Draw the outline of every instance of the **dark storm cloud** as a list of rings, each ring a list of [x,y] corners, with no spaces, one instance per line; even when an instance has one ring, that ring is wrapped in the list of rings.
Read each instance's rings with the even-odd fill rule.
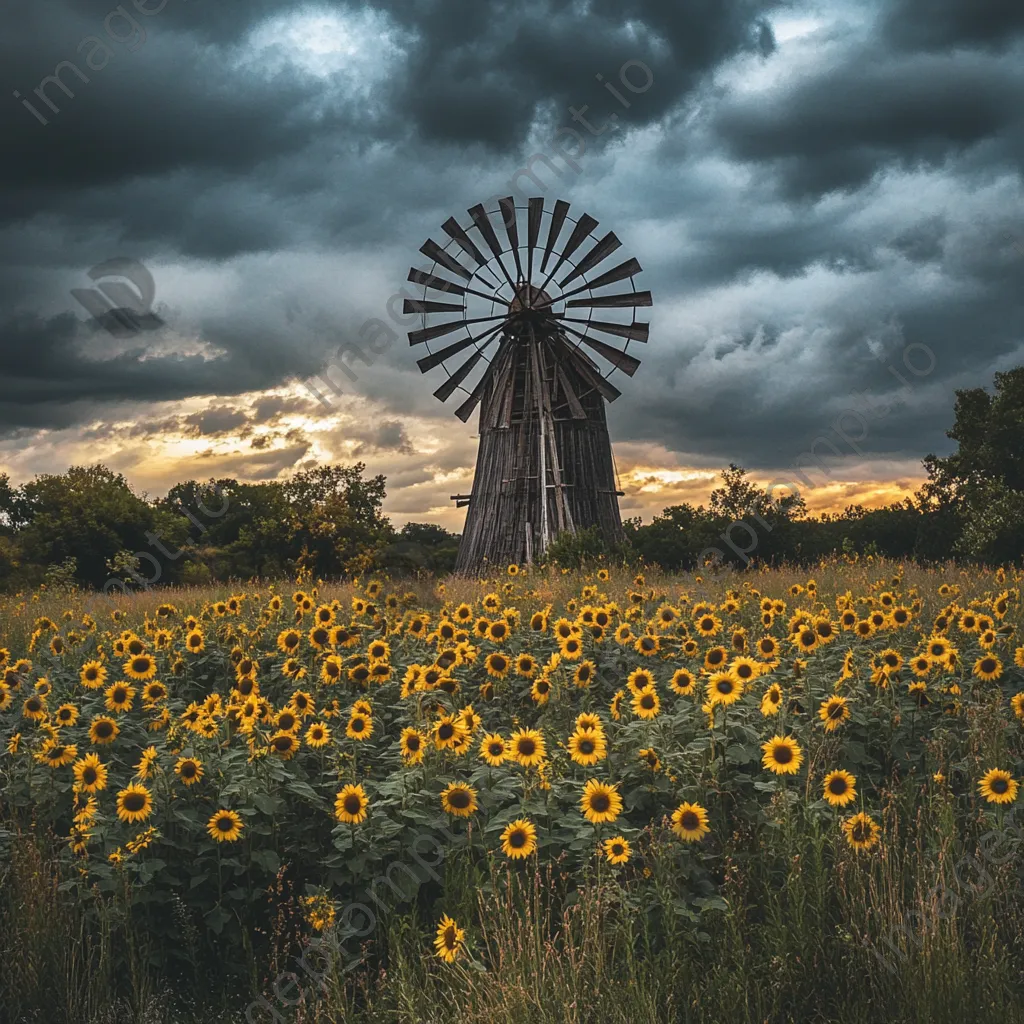
[[[379,0],[372,4],[330,0],[308,9],[350,14],[370,37],[358,68],[318,74],[289,59],[284,36],[260,54],[247,48],[254,32],[306,10],[284,0],[171,0],[153,17],[136,16],[146,42],[110,43],[113,59],[85,83],[64,72],[75,98],[47,89],[61,109],[44,128],[9,93],[27,95],[90,35],[102,36],[112,0],[13,0],[0,18],[0,121],[10,158],[0,164],[0,432],[7,437],[87,422],[91,431],[221,434],[321,408],[302,399],[266,397],[247,409],[231,398],[310,376],[367,315],[382,316],[426,232],[500,188],[536,145],[585,105],[594,124],[618,109],[621,127],[593,140],[584,176],[557,184],[586,191],[587,208],[622,236],[647,269],[641,285],[655,290],[654,329],[643,367],[610,412],[613,438],[665,445],[699,465],[788,463],[862,391],[885,400],[900,388],[875,350],[897,364],[906,344],[928,345],[937,367],[908,399],[872,424],[865,452],[921,454],[942,445],[955,387],[984,383],[1020,346],[1022,257],[999,232],[1024,229],[1016,207],[1024,145],[1021,113],[1024,5],[996,0],[874,0],[870,24],[859,19],[865,6],[839,0],[808,6],[749,0],[493,0]],[[109,353],[73,309],[65,277],[121,253],[159,264],[157,299],[174,292],[174,308],[156,307],[168,326]],[[348,390],[383,405],[377,423],[346,437],[368,454],[412,452],[402,416],[442,416],[456,439],[471,435],[428,395],[403,338]],[[307,457],[310,440],[295,430],[284,455],[254,438],[238,469],[274,476]],[[196,397],[211,402],[197,417],[143,416],[135,428],[113,427],[119,410]],[[644,61],[655,82],[624,111],[595,75],[614,83],[627,61]],[[768,19],[780,14],[821,20],[821,53],[802,40],[777,44]],[[465,464],[465,451],[444,450],[394,482],[409,486]],[[225,287],[198,287],[199,298],[172,277],[197,271]],[[922,174],[921,188],[900,192],[900,177]]]
[[[1013,40],[1024,36],[1024,6],[1017,0],[897,0],[887,10],[883,24],[884,36],[894,44],[909,49],[949,49],[980,45],[1000,50]]]
[[[715,128],[732,156],[773,171],[790,195],[799,198],[861,187],[883,168],[941,165],[947,158],[987,143],[991,150],[989,163],[1000,157],[1011,167],[1018,163],[1023,135],[1020,97],[1024,91],[1024,69],[1019,65],[978,54],[961,54],[955,59],[937,54],[891,55],[871,43],[850,51],[840,63],[771,90],[723,102],[715,117]]]

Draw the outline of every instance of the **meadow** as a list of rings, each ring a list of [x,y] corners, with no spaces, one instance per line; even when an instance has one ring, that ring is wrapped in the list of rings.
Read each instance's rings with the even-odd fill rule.
[[[947,1022],[1024,1022],[1024,912],[1019,781],[1024,773],[1024,654],[1019,571],[848,558],[797,568],[681,576],[596,564],[589,572],[505,567],[490,580],[361,578],[344,584],[305,579],[210,588],[169,588],[114,598],[44,588],[0,600],[0,1020],[15,1022],[442,1021]]]

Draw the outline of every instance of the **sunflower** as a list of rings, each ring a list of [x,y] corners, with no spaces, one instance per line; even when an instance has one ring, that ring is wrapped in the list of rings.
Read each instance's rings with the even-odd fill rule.
[[[115,719],[105,716],[99,716],[94,718],[90,726],[90,740],[93,745],[105,745],[113,742],[121,731]]]
[[[628,862],[631,855],[631,847],[628,841],[621,836],[617,836],[612,838],[605,840],[602,846],[605,857],[612,865],[618,866]]]
[[[570,737],[567,744],[570,756],[574,762],[584,766],[590,766],[607,757],[607,745],[603,733],[591,730],[577,729]]]
[[[536,828],[533,823],[526,819],[516,819],[505,828],[501,835],[502,849],[506,856],[512,859],[523,859],[533,853],[536,848]]]
[[[54,720],[59,727],[71,727],[76,724],[79,714],[78,708],[73,704],[69,703],[65,703],[58,708],[54,713]]]
[[[726,662],[728,657],[728,652],[725,647],[720,646],[716,646],[709,649],[705,655],[704,664],[705,670],[712,671],[722,668]]]
[[[818,711],[818,716],[824,724],[825,732],[833,732],[845,723],[850,718],[851,714],[846,697],[834,695],[821,702]]]
[[[131,710],[136,692],[135,688],[122,681],[110,685],[105,692],[105,708],[111,712],[120,713]]]
[[[580,800],[581,811],[589,822],[593,824],[600,824],[614,821],[622,813],[623,803],[617,787],[603,783],[596,779],[591,779],[586,784]]]
[[[507,675],[510,665],[510,660],[503,652],[493,652],[486,657],[484,665],[488,675],[494,678],[503,678]]]
[[[331,736],[330,730],[326,725],[321,722],[314,722],[307,730],[305,738],[307,745],[314,749],[319,749],[326,746],[330,742]]]
[[[75,762],[73,770],[77,788],[82,792],[89,794],[101,791],[107,786],[107,769],[97,754],[92,753]]]
[[[63,767],[74,762],[78,752],[77,746],[61,743],[57,738],[50,738],[43,745],[36,756],[37,760],[53,768]]]
[[[460,716],[456,715],[446,715],[439,718],[434,728],[434,736],[435,746],[439,749],[453,749],[457,746],[461,745],[462,739],[468,735]]]
[[[701,636],[708,637],[716,636],[720,631],[722,627],[722,621],[711,613],[699,614],[694,621],[694,625],[697,631]]]
[[[464,946],[465,932],[447,915],[443,915],[437,929],[436,936],[434,940],[435,955],[447,963],[452,963],[463,952]]]
[[[744,684],[729,672],[719,672],[709,677],[707,685],[707,699],[710,704],[726,706],[736,702],[742,697],[744,690]]]
[[[324,660],[320,674],[321,681],[328,685],[336,684],[341,678],[343,667],[342,659],[337,655],[330,655]]]
[[[669,682],[670,687],[675,693],[686,696],[691,695],[694,691],[696,681],[693,673],[683,667],[675,671]]]
[[[645,634],[638,637],[633,645],[636,652],[643,656],[650,657],[657,653],[660,649],[660,639],[656,635]]]
[[[46,716],[46,702],[44,698],[38,695],[33,695],[26,699],[23,704],[23,717],[31,721],[41,722]]]
[[[796,774],[801,766],[803,754],[798,744],[790,737],[781,737],[777,735],[762,745],[764,767],[777,775],[790,774]]]
[[[271,736],[268,746],[270,752],[285,760],[290,760],[300,748],[300,740],[293,733],[285,731],[279,731]]]
[[[350,824],[358,824],[364,821],[367,817],[369,802],[362,785],[349,784],[345,786],[337,793],[335,804],[335,816],[339,822]]]
[[[609,706],[609,710],[612,718],[617,721],[621,718],[621,704],[625,697],[625,691],[619,690],[614,694]]]
[[[102,687],[107,677],[107,670],[100,661],[91,661],[84,664],[81,668],[79,678],[82,685],[88,689],[97,689]]]
[[[840,769],[832,771],[825,776],[823,783],[823,797],[832,807],[843,807],[855,800],[857,796],[856,789],[856,778],[848,772]]]
[[[442,807],[445,812],[454,816],[467,818],[479,808],[476,800],[477,790],[464,783],[454,782],[449,784],[440,796]]]
[[[400,736],[399,743],[401,755],[408,764],[418,764],[423,761],[425,738],[419,730],[411,727],[405,727]]]
[[[763,670],[764,666],[758,662],[746,657],[738,657],[734,658],[729,668],[729,672],[736,678],[745,684],[751,681],[759,676]]]
[[[644,720],[652,720],[660,713],[660,698],[654,689],[647,689],[633,696],[632,707],[634,714]]]
[[[630,626],[628,623],[622,623],[616,630],[614,635],[617,642],[621,645],[625,646],[633,643],[635,639]]]
[[[207,823],[207,831],[211,838],[217,842],[233,842],[240,838],[244,827],[241,817],[237,812],[225,809],[220,809],[211,816]]]
[[[297,630],[292,628],[284,630],[278,634],[276,645],[283,654],[294,654],[298,649],[302,638],[301,633]]]
[[[203,768],[202,763],[198,758],[190,757],[184,757],[178,759],[175,765],[175,772],[185,786],[190,786],[199,782],[203,776]]]
[[[783,694],[781,687],[778,683],[772,683],[762,696],[760,709],[763,716],[768,717],[775,715],[780,711]]]
[[[844,820],[841,825],[842,831],[851,847],[859,851],[867,851],[879,842],[881,830],[877,823],[866,813],[861,812]]]
[[[127,823],[133,823],[143,821],[151,814],[153,807],[152,795],[146,787],[137,783],[132,783],[126,788],[118,792],[116,804],[117,815],[120,820]]]
[[[479,748],[481,758],[490,766],[497,767],[501,765],[509,755],[506,740],[498,733],[486,733],[481,740]]]
[[[531,680],[537,671],[537,662],[531,654],[527,653],[522,653],[515,658],[515,670],[518,675]]]
[[[512,758],[524,767],[530,767],[538,765],[544,760],[546,753],[546,745],[543,735],[538,731],[530,729],[524,729],[513,733],[509,742],[510,754]]]
[[[168,694],[167,688],[162,682],[154,680],[146,684],[142,691],[143,701],[147,704],[154,704],[166,698]]]
[[[708,815],[706,809],[698,803],[682,802],[671,815],[672,829],[679,838],[687,842],[700,841],[704,835],[710,832],[708,824]]]
[[[1009,773],[1001,769],[992,768],[979,780],[978,789],[987,802],[1002,805],[1011,804],[1017,799],[1019,784]]]
[[[142,653],[130,658],[123,666],[124,673],[134,680],[150,680],[156,673],[156,661],[150,654]]]
[[[350,718],[346,730],[346,736],[351,739],[358,740],[363,740],[367,739],[372,735],[374,728],[372,718],[366,715],[355,713]]]
[[[992,681],[997,680],[1002,676],[1003,666],[999,658],[992,654],[988,654],[978,658],[974,665],[973,674],[978,678],[985,681]]]
[[[575,669],[573,679],[575,685],[579,688],[585,688],[589,686],[596,673],[596,667],[593,661],[587,660],[579,663]]]
[[[1011,706],[1016,717],[1024,722],[1024,690],[1014,695],[1011,699]]]

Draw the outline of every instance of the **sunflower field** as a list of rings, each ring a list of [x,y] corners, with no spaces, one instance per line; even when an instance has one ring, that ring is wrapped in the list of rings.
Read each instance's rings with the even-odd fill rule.
[[[0,614],[0,922],[5,1019],[20,1020],[45,1003],[48,1020],[95,1020],[121,1000],[131,1020],[168,1003],[233,1020],[443,1019],[445,1006],[475,1020],[940,1020],[969,998],[983,1020],[1020,1020],[1024,917],[1018,790],[1024,771],[1024,647],[1017,571],[934,569],[869,560],[823,562],[813,576],[797,569],[686,578],[612,567],[577,573],[509,567],[497,579],[255,583],[227,595],[181,589],[114,600],[39,592],[7,600]],[[278,980],[306,950],[330,948],[328,967],[295,981],[286,1000]]]

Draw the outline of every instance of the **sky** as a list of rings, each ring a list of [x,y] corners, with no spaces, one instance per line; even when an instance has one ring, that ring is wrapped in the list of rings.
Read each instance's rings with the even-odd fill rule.
[[[464,516],[448,498],[471,490],[478,431],[431,396],[445,371],[421,375],[404,333],[420,324],[388,314],[411,266],[430,268],[417,249],[451,215],[468,226],[467,208],[510,191],[568,201],[614,231],[645,270],[636,283],[655,295],[643,364],[607,412],[625,515],[649,519],[671,504],[706,501],[719,469],[736,462],[763,483],[805,471],[801,490],[812,512],[899,501],[921,485],[923,456],[948,452],[955,389],[991,385],[993,373],[1024,363],[1024,102],[1024,6],[1017,0],[844,0],[780,3],[745,0],[381,0],[370,2],[147,0],[7,0],[0,35],[0,268],[0,471],[16,481],[101,461],[154,498],[182,479],[274,480],[319,464],[360,462],[387,477],[387,514],[459,530]],[[141,330],[111,332],[82,295],[103,285],[88,272],[114,259],[144,266],[154,294]],[[304,385],[377,318],[391,330],[325,406]],[[531,166],[539,187],[516,172]]]

